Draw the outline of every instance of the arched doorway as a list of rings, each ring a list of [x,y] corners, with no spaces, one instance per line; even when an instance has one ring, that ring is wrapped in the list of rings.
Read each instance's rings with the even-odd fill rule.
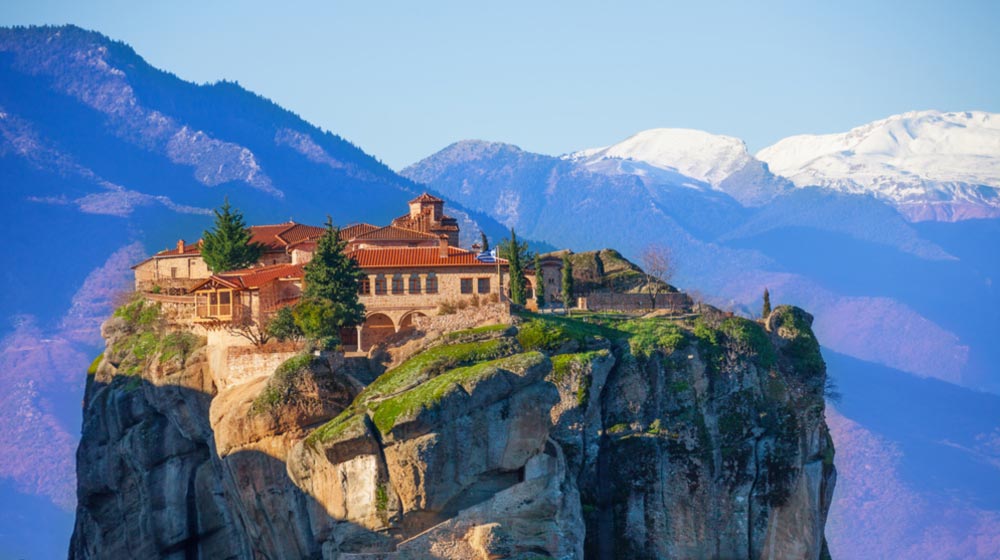
[[[390,317],[382,313],[375,313],[367,317],[362,329],[361,334],[361,348],[358,349],[363,351],[384,340],[396,332],[395,325]]]
[[[426,317],[426,315],[420,312],[415,311],[405,314],[400,320],[399,329],[400,331],[414,329],[414,320],[419,317]]]

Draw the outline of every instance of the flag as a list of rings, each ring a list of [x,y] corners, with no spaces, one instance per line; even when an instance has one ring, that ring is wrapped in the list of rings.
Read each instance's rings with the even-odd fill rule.
[[[486,263],[493,263],[497,262],[497,257],[496,248],[492,248],[489,252],[483,252],[478,254],[476,258],[480,261]]]

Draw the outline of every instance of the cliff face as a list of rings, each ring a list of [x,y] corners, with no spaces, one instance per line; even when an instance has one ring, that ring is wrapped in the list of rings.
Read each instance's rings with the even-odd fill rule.
[[[78,455],[79,505],[70,558],[154,557],[219,558],[820,558],[824,551],[823,528],[833,486],[832,447],[823,418],[824,367],[805,312],[778,307],[766,326],[710,313],[682,324],[656,319],[585,322],[550,316],[516,317],[515,325],[497,324],[420,339],[396,348],[391,368],[368,384],[367,364],[338,357],[300,355],[246,382],[230,385],[208,366],[211,348],[187,334],[163,335],[152,311],[137,303],[104,325],[107,349],[88,384],[83,438]]]

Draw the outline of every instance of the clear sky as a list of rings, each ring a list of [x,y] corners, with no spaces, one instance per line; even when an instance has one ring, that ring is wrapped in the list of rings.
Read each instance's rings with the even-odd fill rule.
[[[961,1],[711,2],[403,1],[169,1],[1,0],[0,25],[73,23],[124,41],[154,65],[197,83],[231,79],[349,140],[398,169],[463,138],[512,142],[527,150],[555,154],[613,143],[641,130],[657,127],[684,127],[741,137],[753,152],[791,134],[836,132],[893,114],[919,109],[1000,111],[1000,1]]]

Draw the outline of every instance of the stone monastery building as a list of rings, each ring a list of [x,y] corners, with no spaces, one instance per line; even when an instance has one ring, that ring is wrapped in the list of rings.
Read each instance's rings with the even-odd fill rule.
[[[414,318],[436,314],[441,303],[475,298],[502,299],[508,268],[506,260],[489,258],[458,246],[459,228],[456,220],[444,214],[444,201],[425,193],[409,202],[409,212],[385,227],[362,223],[347,226],[338,233],[347,244],[346,253],[357,262],[364,274],[358,293],[367,313],[365,324],[354,329],[346,329],[340,334],[345,347],[363,351],[395,332],[412,327]],[[211,274],[201,256],[200,243],[188,245],[182,239],[174,249],[165,250],[134,266],[136,290],[184,310],[180,319],[208,329],[224,327],[239,322],[265,319],[280,308],[297,302],[303,291],[303,267],[310,259],[324,228],[289,222],[281,224],[252,226],[252,241],[263,244],[264,251],[257,265],[250,268]]]

